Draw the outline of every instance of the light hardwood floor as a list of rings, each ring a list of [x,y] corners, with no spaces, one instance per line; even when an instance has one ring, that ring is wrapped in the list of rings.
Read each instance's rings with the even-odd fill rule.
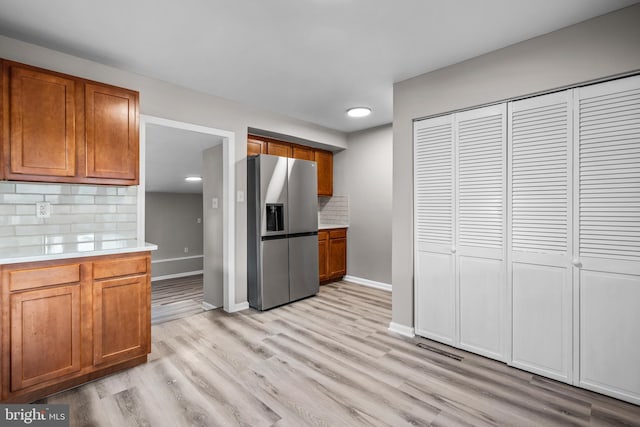
[[[152,282],[152,295],[151,300],[152,320],[152,324],[156,324],[189,316],[202,312],[203,294],[203,274],[179,278],[162,280]]]
[[[318,296],[265,312],[252,310],[231,314],[216,310],[156,325],[152,327],[153,349],[149,363],[48,398],[48,403],[69,403],[72,426],[202,426],[235,425],[243,426],[393,426],[414,425],[451,426],[535,425],[540,426],[603,426],[640,425],[640,407],[533,375],[487,359],[420,338],[407,339],[388,332],[391,303],[389,293],[342,282],[322,286]]]

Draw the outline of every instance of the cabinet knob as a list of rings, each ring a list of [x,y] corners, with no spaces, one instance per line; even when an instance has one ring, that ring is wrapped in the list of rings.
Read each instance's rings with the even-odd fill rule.
[[[451,249],[451,253],[456,253],[456,249],[457,250],[455,246],[452,246]]]
[[[573,266],[578,267],[576,268],[581,268],[582,266],[582,264],[579,258],[574,258],[572,261]]]

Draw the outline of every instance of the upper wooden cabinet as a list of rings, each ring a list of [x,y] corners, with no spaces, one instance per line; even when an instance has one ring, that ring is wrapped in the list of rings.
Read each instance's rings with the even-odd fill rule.
[[[137,92],[94,82],[10,61],[2,61],[2,170],[2,178],[10,180],[127,185],[134,185],[139,183],[139,113]]]
[[[85,177],[94,178],[136,181],[138,176],[139,154],[138,96],[137,92],[105,85],[87,83],[85,87],[85,102],[86,166]]]
[[[266,154],[312,161],[317,161],[318,177],[318,196],[333,196],[333,152],[317,149],[310,147],[272,139],[267,137],[252,135],[248,135],[247,140],[247,155],[252,156],[262,154]]]
[[[290,143],[269,140],[267,143],[267,154],[283,157],[292,157],[292,152]]]
[[[317,164],[318,174],[318,196],[333,196],[333,153],[322,150],[315,150],[315,160]]]
[[[309,147],[298,145],[292,145],[292,157],[296,159],[315,161],[315,150]]]

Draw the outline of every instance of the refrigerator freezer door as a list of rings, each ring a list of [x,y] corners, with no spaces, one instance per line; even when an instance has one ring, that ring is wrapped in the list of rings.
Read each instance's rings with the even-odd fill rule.
[[[283,238],[281,239],[261,241],[261,251],[262,255],[261,264],[262,274],[261,281],[261,285],[259,290],[261,302],[256,308],[260,310],[264,310],[290,302],[289,285],[289,271],[288,267],[289,257],[288,239]]]
[[[261,155],[258,157],[260,164],[259,168],[260,172],[260,189],[259,208],[261,211],[261,224],[260,228],[261,232],[261,236],[268,236],[286,234],[287,230],[288,215],[287,210],[287,177],[288,173],[287,162],[288,158],[268,155]],[[283,205],[284,218],[280,220],[284,223],[284,229],[275,231],[267,231],[267,205]]]
[[[318,239],[316,234],[309,236],[305,236],[289,238],[289,276],[290,300],[293,301],[316,294],[319,290],[318,261]]]
[[[317,166],[315,162],[295,159],[289,159],[288,168],[288,234],[311,232],[317,231],[318,227],[318,219],[317,208],[318,204],[317,195]]]

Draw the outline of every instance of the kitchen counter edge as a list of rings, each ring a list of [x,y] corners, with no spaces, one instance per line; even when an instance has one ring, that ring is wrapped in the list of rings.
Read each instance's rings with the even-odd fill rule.
[[[349,228],[349,225],[331,224],[322,224],[318,226],[318,230],[338,229],[345,228]]]
[[[158,249],[157,245],[145,242],[135,240],[129,241],[120,241],[92,242],[95,244],[101,244],[106,247],[83,250],[77,249],[77,245],[54,245],[17,248],[13,248],[13,254],[8,254],[10,248],[0,251],[0,265],[6,265],[30,262],[49,261],[65,259],[92,257],[98,256],[153,251]],[[63,246],[61,251],[53,253],[51,252],[47,253],[47,250],[55,250],[54,246]],[[76,246],[75,248],[64,248],[64,246]]]

